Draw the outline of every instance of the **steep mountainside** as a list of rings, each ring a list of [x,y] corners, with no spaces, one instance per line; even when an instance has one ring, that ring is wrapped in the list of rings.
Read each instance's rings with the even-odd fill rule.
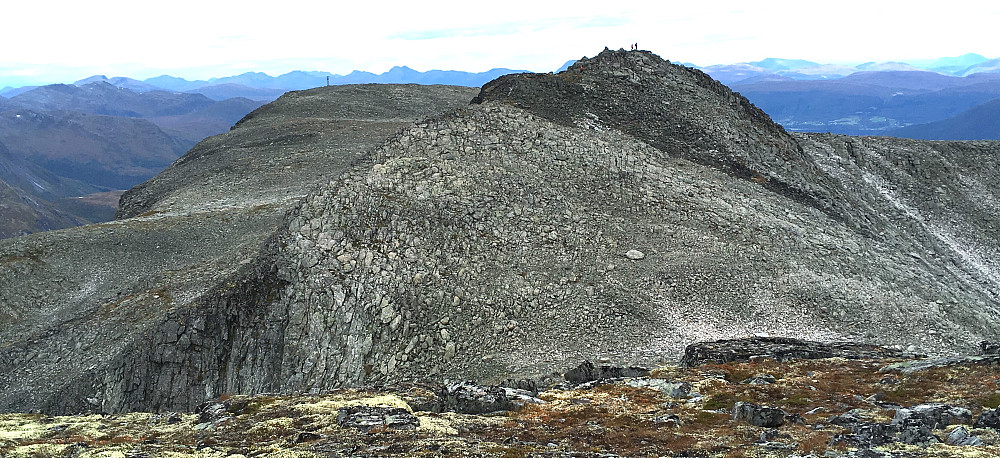
[[[967,352],[976,341],[998,337],[1000,295],[997,236],[999,143],[944,143],[788,133],[755,106],[699,71],[671,64],[647,52],[605,51],[558,74],[507,75],[484,86],[472,104],[454,111],[473,95],[459,88],[358,86],[296,92],[255,111],[228,133],[202,142],[163,174],[124,195],[118,222],[20,238],[0,244],[1,314],[0,385],[12,387],[0,395],[0,410],[101,411],[188,409],[225,393],[321,392],[332,388],[419,381],[541,379],[590,359],[640,365],[674,361],[691,341],[765,334],[887,344],[929,353]]]
[[[477,93],[473,89],[448,86],[386,85],[345,85],[291,93],[250,113],[228,133],[206,139],[156,177],[128,191],[122,199],[118,217],[127,218],[147,212],[188,212],[195,208],[241,206],[248,202],[262,203],[283,202],[290,198],[300,197],[308,190],[307,183],[320,183],[335,178],[335,171],[342,171],[354,160],[357,153],[373,146],[397,130],[421,118],[466,103]]]

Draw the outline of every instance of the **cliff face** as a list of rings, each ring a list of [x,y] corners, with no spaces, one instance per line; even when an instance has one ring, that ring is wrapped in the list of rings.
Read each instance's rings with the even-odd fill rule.
[[[543,377],[588,359],[647,365],[676,360],[688,342],[761,333],[898,345],[929,353],[960,351],[997,334],[996,198],[998,143],[931,143],[891,139],[789,134],[744,99],[704,75],[643,52],[607,51],[557,75],[510,75],[486,85],[472,105],[412,123],[385,124],[387,140],[363,143],[348,119],[322,121],[276,105],[260,108],[229,134],[204,142],[157,179],[125,195],[121,217],[114,229],[150,225],[148,237],[162,236],[161,222],[202,215],[218,226],[176,226],[189,234],[162,243],[187,255],[218,250],[212,264],[190,259],[197,267],[170,267],[181,255],[152,254],[145,289],[120,298],[106,297],[105,286],[124,277],[113,271],[91,296],[51,298],[66,315],[46,320],[27,302],[4,310],[27,327],[4,327],[0,382],[17,387],[0,400],[3,410],[73,410],[186,409],[225,393],[324,391],[336,387],[465,378],[483,381]],[[295,192],[280,204],[250,206],[240,190],[263,199],[272,194],[218,178],[287,183],[301,173],[312,192],[298,200]],[[48,252],[30,256],[40,239],[23,238],[2,247],[4,266],[33,265],[39,278],[51,278]],[[220,243],[206,236],[227,226],[224,216],[262,214],[230,237],[245,241]],[[317,172],[314,163],[335,144],[366,153],[329,161],[340,165]],[[323,99],[297,107],[328,111],[334,108]],[[410,107],[400,94],[418,94],[426,89],[408,88],[389,98]],[[104,321],[73,315],[78,310],[102,311]],[[54,373],[65,373],[65,385],[48,386]],[[184,166],[203,180],[182,180]],[[118,252],[99,262],[121,262]],[[263,157],[282,166],[261,167]]]

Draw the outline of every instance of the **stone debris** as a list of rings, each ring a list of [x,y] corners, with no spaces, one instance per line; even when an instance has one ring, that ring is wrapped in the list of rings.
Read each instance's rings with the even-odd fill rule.
[[[776,378],[772,375],[768,374],[753,376],[743,380],[740,382],[741,384],[760,385],[774,384],[776,382]]]
[[[1000,342],[986,341],[981,341],[979,347],[981,355],[1000,355]]]
[[[629,379],[624,382],[627,386],[638,388],[648,388],[657,390],[672,398],[686,398],[691,395],[692,385],[688,382],[678,382],[661,379],[641,377],[643,378],[633,378]]]

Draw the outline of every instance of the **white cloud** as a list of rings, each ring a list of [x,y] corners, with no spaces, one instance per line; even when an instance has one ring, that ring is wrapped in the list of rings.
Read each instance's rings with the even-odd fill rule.
[[[437,68],[480,71],[496,67],[551,71],[567,60],[599,52],[605,46],[617,48],[636,42],[668,59],[705,65],[781,57],[836,63],[936,57],[976,52],[992,57],[1000,56],[1000,42],[994,38],[1000,7],[959,0],[931,9],[908,2],[843,0],[838,2],[771,1],[659,2],[546,2],[518,0],[486,3],[454,2],[351,2],[288,0],[274,3],[176,0],[155,5],[145,2],[111,4],[60,0],[5,5],[5,27],[0,30],[4,51],[0,67],[33,69],[50,74],[77,74],[79,78],[98,73],[146,77],[169,73],[195,79],[257,70],[275,74],[301,68],[344,73],[357,69],[379,72],[399,64],[422,70]]]

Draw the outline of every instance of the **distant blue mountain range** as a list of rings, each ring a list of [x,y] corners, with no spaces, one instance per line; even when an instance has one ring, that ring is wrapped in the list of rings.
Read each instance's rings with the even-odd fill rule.
[[[97,82],[104,82],[139,93],[160,90],[201,94],[215,100],[223,100],[235,97],[241,97],[261,101],[271,101],[289,90],[299,90],[328,85],[376,83],[419,84],[437,84],[479,87],[501,75],[528,71],[499,68],[477,73],[461,71],[441,70],[417,71],[405,66],[398,66],[380,74],[362,71],[354,71],[346,75],[338,75],[326,72],[312,71],[294,71],[277,76],[271,76],[261,72],[249,72],[232,76],[192,81],[177,77],[166,75],[140,80],[124,77],[109,77],[97,75],[75,82],[78,87]],[[8,87],[0,90],[0,96],[10,98],[30,90],[35,87],[12,88]]]
[[[690,64],[681,65],[698,68],[742,94],[789,130],[831,132],[858,135],[903,135],[924,138],[935,136],[945,138],[940,129],[998,109],[996,103],[972,110],[1000,97],[1000,59],[991,59],[979,54],[970,53],[960,56],[901,62],[868,62],[856,65],[827,64],[801,59],[772,58],[726,65],[700,67]],[[277,76],[258,72],[194,81],[167,75],[142,80],[120,77],[93,76],[76,82],[79,87],[101,82],[138,93],[160,90],[178,93],[199,94],[216,101],[239,98],[262,102],[273,100],[285,92],[330,84],[389,83],[442,84],[478,87],[502,75],[526,71],[498,68],[479,73],[437,70],[421,72],[402,65],[380,74],[362,71],[340,75],[319,71],[294,71]],[[978,123],[975,132],[963,132],[964,138],[1000,138],[1000,134],[991,123]],[[32,87],[0,89],[0,110],[12,98],[33,89]],[[569,60],[557,72],[570,67],[577,60]],[[925,123],[945,123],[929,125],[923,133]]]
[[[990,59],[978,54],[970,53],[960,56],[918,61],[896,62],[868,62],[856,65],[825,64],[799,59],[768,58],[759,61],[701,67],[697,67],[727,85],[758,81],[787,79],[794,80],[822,80],[837,79],[860,72],[881,71],[920,71],[936,73],[941,75],[962,77],[980,73],[1000,73],[1000,59]]]

